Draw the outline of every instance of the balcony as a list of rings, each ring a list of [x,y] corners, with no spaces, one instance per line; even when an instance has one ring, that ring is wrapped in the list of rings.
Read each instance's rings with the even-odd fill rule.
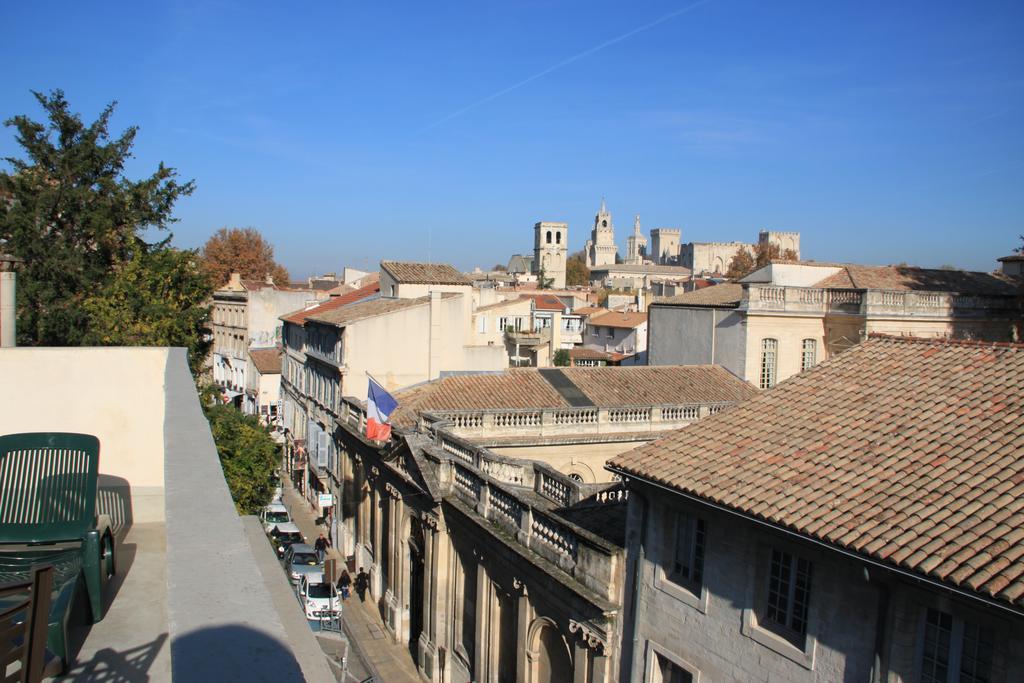
[[[576,436],[662,431],[681,428],[727,406],[726,402],[701,404],[619,406],[612,408],[586,407],[507,410],[500,409],[435,411],[421,415],[422,425],[441,428],[461,437],[473,438],[534,437],[545,438],[571,435]]]
[[[1019,308],[1010,297],[961,295],[948,292],[926,291],[830,289],[752,284],[745,286],[740,308],[752,312],[777,312],[820,315],[840,313],[873,317],[921,318],[988,317],[995,311]]]
[[[306,623],[256,519],[239,517],[230,497],[183,349],[135,348],[0,348],[0,373],[9,401],[0,415],[0,434],[33,431],[69,431],[95,434],[101,441],[98,511],[111,516],[117,531],[117,572],[105,596],[108,606],[104,620],[87,627],[82,619],[73,619],[70,678],[96,680],[336,681],[316,639]]]
[[[599,532],[583,525],[588,515],[626,504],[628,494],[620,483],[600,486],[582,484],[541,462],[502,456],[458,438],[442,428],[428,432],[435,440],[429,454],[442,465],[441,483],[466,509],[505,529],[510,539],[555,565],[612,608],[618,589],[615,569],[622,551],[622,540],[608,529]],[[616,514],[625,519],[625,507],[619,507]]]

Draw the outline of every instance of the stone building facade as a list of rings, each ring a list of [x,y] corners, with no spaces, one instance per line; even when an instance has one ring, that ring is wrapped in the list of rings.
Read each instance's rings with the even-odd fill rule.
[[[1024,422],[1024,345],[876,336],[823,365],[734,408],[612,460],[608,467],[628,481],[627,560],[620,681],[634,683],[697,681],[989,681],[1003,683],[1024,679],[1024,566],[1015,560],[1024,553],[1024,503],[1018,494],[1024,463],[1019,456],[1019,435]]]
[[[1022,311],[1016,283],[997,274],[922,269],[902,266],[877,267],[810,263],[774,263],[751,274],[740,283],[721,284],[653,302],[648,308],[648,360],[652,364],[718,363],[759,387],[767,388],[842,352],[874,333],[1012,341],[1022,339]]]
[[[209,363],[213,382],[220,387],[227,399],[232,400],[245,412],[252,414],[258,411],[258,403],[245,393],[254,372],[249,355],[250,349],[271,349],[281,343],[282,325],[279,316],[312,303],[326,296],[321,292],[311,289],[294,289],[277,285],[269,278],[265,281],[244,279],[234,272],[227,284],[213,293],[211,311],[212,350]]]
[[[604,457],[587,465],[598,470],[609,456],[651,439],[652,430],[667,430],[697,421],[754,391],[718,368],[596,368],[559,371],[548,381],[540,370],[514,370],[498,375],[452,376],[398,393],[392,441],[385,444],[365,440],[363,402],[345,397],[333,431],[341,491],[339,548],[350,558],[349,571],[367,570],[371,578],[369,596],[380,611],[391,639],[406,644],[425,681],[601,682],[617,680],[624,578],[622,544],[626,502],[620,482],[589,480],[572,464],[581,460],[563,450],[575,443],[580,454],[611,446]],[[638,387],[637,401],[656,399],[649,386],[690,401],[699,397],[683,387],[696,388],[707,402],[670,405],[579,405],[604,387],[609,402],[620,384]],[[576,401],[569,404],[556,387]]]
[[[679,248],[681,231],[676,228],[656,228],[651,230],[651,248],[649,254],[653,263],[660,265],[677,265],[679,258]]]
[[[691,269],[695,276],[723,275],[738,251],[745,248],[753,253],[757,245],[752,243],[734,242],[690,242],[680,245],[678,255],[678,264]],[[788,251],[795,255],[795,260],[800,260],[800,233],[761,230],[758,237],[758,243],[769,243],[778,247],[781,255]]]

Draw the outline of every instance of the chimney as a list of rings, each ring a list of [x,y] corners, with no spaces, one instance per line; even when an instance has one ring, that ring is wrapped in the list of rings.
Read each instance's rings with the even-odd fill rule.
[[[10,348],[16,346],[16,275],[15,271],[16,265],[23,260],[10,255],[0,253],[0,348]]]
[[[429,332],[428,355],[428,379],[432,380],[440,377],[442,353],[442,310],[441,306],[443,294],[439,291],[430,291],[429,296]]]

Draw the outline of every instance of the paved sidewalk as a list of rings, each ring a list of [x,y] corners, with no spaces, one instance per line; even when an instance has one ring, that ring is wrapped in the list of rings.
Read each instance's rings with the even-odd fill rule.
[[[387,683],[420,683],[421,679],[413,662],[411,654],[405,645],[394,643],[385,628],[372,598],[362,604],[353,588],[351,597],[344,603],[342,613],[343,624],[351,644],[376,676],[375,680]],[[322,530],[315,523],[314,511],[289,482],[284,481],[283,499],[290,512],[294,522],[312,545]],[[328,554],[336,560],[339,569],[345,567],[345,558],[332,547]]]

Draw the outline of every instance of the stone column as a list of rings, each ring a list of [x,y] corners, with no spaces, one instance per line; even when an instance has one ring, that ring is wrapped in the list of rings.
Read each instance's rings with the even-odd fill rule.
[[[479,681],[485,680],[485,670],[488,652],[485,646],[488,632],[486,621],[487,614],[486,605],[488,582],[487,572],[482,560],[482,556],[479,551],[474,551],[474,557],[477,563],[476,610],[474,640],[475,638],[474,678]]]
[[[15,266],[23,260],[16,257],[0,253],[0,348],[10,348],[16,346],[16,277]]]
[[[608,682],[607,659],[607,648],[604,637],[601,633],[585,623],[569,620],[569,632],[578,636],[574,646],[573,656],[574,666],[574,683],[587,683],[588,659],[593,661],[593,677],[590,683],[604,683]]]
[[[529,652],[528,634],[531,617],[529,600],[525,583],[513,577],[513,588],[518,592],[517,601],[517,637],[515,662],[516,660],[516,683],[527,683],[532,659]]]
[[[573,683],[587,683],[587,646],[583,643],[578,641],[574,643],[573,654]]]

